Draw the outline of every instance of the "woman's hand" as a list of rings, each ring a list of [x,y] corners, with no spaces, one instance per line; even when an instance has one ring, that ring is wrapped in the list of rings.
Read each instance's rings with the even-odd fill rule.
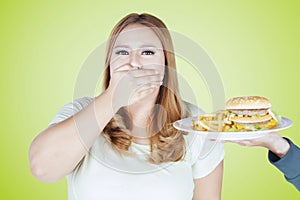
[[[162,85],[162,81],[163,77],[157,70],[153,69],[132,69],[131,66],[126,65],[118,68],[114,69],[111,74],[111,78],[107,92],[111,92],[113,107],[118,109],[123,106],[127,106],[135,103],[153,93],[159,89],[160,85]]]
[[[238,144],[244,146],[259,146],[264,147],[271,151],[279,157],[281,158],[282,157],[287,153],[290,148],[290,146],[287,140],[286,140],[280,135],[276,132],[271,132],[262,137],[254,139],[248,140],[236,140],[232,141],[228,140],[223,142],[230,142]]]

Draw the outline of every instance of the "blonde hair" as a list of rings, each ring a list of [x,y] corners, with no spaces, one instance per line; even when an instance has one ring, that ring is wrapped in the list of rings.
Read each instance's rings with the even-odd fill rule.
[[[181,160],[185,154],[186,144],[183,135],[186,133],[176,130],[172,125],[173,122],[183,117],[187,117],[187,112],[179,94],[174,51],[171,36],[164,23],[159,19],[149,14],[139,14],[133,13],[126,16],[117,23],[111,33],[108,42],[106,55],[104,76],[103,89],[106,90],[109,84],[110,78],[110,61],[112,53],[112,50],[116,41],[117,37],[124,28],[131,24],[140,24],[151,28],[161,41],[164,50],[165,60],[165,73],[162,86],[161,86],[155,103],[161,105],[153,109],[153,119],[150,125],[155,130],[159,130],[157,134],[153,135],[150,139],[151,153],[148,160],[152,163],[159,164],[165,162],[175,162]],[[110,121],[103,130],[103,135],[107,141],[113,148],[123,155],[129,150],[132,138],[130,134],[131,124],[130,117],[125,108],[121,108],[115,116]],[[163,125],[162,122],[166,122]]]

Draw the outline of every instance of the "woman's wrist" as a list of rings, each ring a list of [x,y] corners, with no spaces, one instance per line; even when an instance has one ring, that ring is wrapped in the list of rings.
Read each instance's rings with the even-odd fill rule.
[[[102,96],[107,99],[108,102],[110,102],[110,105],[114,113],[116,113],[122,106],[122,104],[121,99],[117,99],[116,96],[113,91],[109,88],[107,89],[98,96]]]

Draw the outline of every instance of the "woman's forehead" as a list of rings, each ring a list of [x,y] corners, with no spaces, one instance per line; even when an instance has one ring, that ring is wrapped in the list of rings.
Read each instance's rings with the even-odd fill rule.
[[[135,48],[146,46],[150,46],[158,48],[162,48],[162,45],[160,40],[153,30],[150,28],[146,26],[138,24],[132,24],[130,25],[129,25],[120,32],[115,43],[115,46],[125,46]]]

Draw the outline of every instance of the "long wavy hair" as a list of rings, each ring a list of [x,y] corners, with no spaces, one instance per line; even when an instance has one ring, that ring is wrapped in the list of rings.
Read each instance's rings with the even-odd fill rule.
[[[166,162],[175,162],[180,160],[185,156],[186,144],[183,135],[186,133],[176,130],[172,125],[172,123],[177,120],[188,115],[187,110],[182,100],[181,100],[178,88],[178,81],[176,71],[176,67],[174,51],[171,36],[165,24],[161,20],[154,16],[149,14],[139,14],[133,13],[126,16],[116,24],[111,33],[107,44],[103,88],[105,91],[108,87],[111,76],[110,78],[110,62],[112,54],[112,50],[116,41],[117,37],[124,28],[131,24],[139,24],[151,28],[161,41],[163,47],[165,59],[165,72],[163,80],[163,85],[160,87],[158,95],[155,103],[161,106],[155,106],[152,112],[153,119],[150,123],[151,129],[158,132],[149,138],[151,147],[151,153],[149,156],[148,161],[155,164],[158,164]],[[121,108],[105,127],[103,131],[103,136],[112,147],[122,155],[127,154],[131,143],[132,137],[130,133],[132,127],[130,116],[125,108]]]

